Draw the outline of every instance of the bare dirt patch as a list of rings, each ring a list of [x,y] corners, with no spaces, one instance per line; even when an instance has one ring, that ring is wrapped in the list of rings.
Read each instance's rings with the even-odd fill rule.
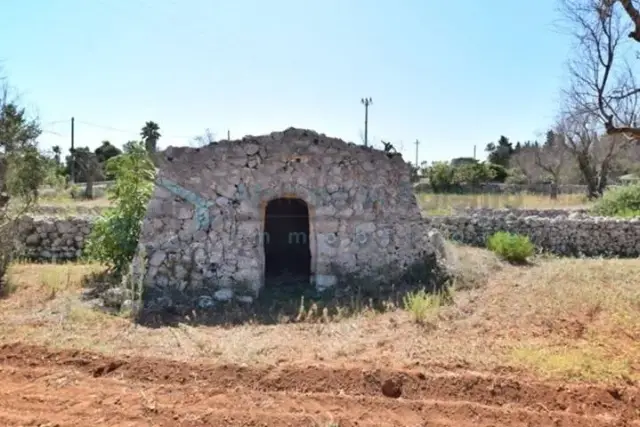
[[[0,376],[3,386],[0,396],[0,418],[6,426],[31,425],[143,425],[221,426],[234,425],[261,426],[397,426],[420,425],[459,426],[515,426],[538,425],[574,426],[615,426],[632,425],[640,399],[640,391],[631,387],[614,389],[592,386],[567,386],[457,371],[440,374],[425,370],[399,371],[323,366],[287,366],[261,368],[181,362],[152,358],[129,357],[111,358],[84,351],[50,351],[45,348],[13,344],[0,347]],[[402,396],[386,397],[383,388],[391,378]]]

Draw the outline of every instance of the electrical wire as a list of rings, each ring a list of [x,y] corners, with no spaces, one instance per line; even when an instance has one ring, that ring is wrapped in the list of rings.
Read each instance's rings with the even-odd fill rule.
[[[76,119],[74,123],[82,124],[88,126],[106,130],[129,134],[134,134],[139,135],[140,131],[126,130],[117,128],[110,126],[97,124],[89,122],[81,121]],[[179,135],[170,135],[162,134],[163,137],[179,139],[193,139],[194,137],[193,135],[189,136]]]

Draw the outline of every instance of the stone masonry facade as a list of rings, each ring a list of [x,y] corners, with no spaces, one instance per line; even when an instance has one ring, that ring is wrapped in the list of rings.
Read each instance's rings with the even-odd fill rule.
[[[409,165],[399,155],[349,143],[308,130],[290,129],[261,136],[248,136],[236,141],[220,141],[202,148],[172,147],[159,154],[156,184],[142,229],[135,274],[142,275],[146,295],[156,301],[170,301],[180,294],[194,296],[210,295],[216,299],[251,298],[259,293],[264,284],[265,257],[263,228],[267,203],[277,198],[297,198],[307,203],[309,215],[309,247],[311,254],[311,281],[319,290],[334,286],[341,274],[374,275],[384,266],[406,267],[434,251],[411,186]]]

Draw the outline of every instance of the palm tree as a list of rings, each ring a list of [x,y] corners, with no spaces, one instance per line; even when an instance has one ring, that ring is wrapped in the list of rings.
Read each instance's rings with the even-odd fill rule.
[[[157,142],[161,136],[159,132],[159,125],[152,121],[148,121],[142,129],[140,134],[145,145],[146,150],[150,153],[154,153],[157,148]]]

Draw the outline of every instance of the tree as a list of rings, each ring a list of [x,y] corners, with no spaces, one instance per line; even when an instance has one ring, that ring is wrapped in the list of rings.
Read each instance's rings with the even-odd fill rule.
[[[104,140],[98,148],[96,148],[94,152],[96,156],[97,161],[102,164],[103,164],[109,159],[118,155],[123,152],[117,147],[110,143],[110,141]]]
[[[466,189],[475,189],[495,178],[495,171],[490,164],[483,162],[479,162],[474,159],[474,162],[463,162],[457,166],[455,166],[448,162],[434,162],[431,166],[426,169],[426,175],[429,179],[429,183],[434,193],[460,192]]]
[[[558,188],[564,171],[570,161],[569,153],[566,147],[563,134],[557,134],[552,131],[547,131],[547,139],[543,145],[533,150],[534,156],[534,163],[541,171],[547,174],[551,182],[551,190],[550,195],[551,199],[557,199],[558,193]]]
[[[545,141],[543,145],[544,146],[552,146],[555,144],[557,135],[556,134],[553,130],[548,130],[545,135]]]
[[[482,162],[478,162],[474,163],[464,163],[454,169],[454,184],[458,187],[468,187],[475,189],[495,178],[495,171],[490,167],[488,163]]]
[[[457,158],[453,158],[450,163],[452,167],[456,167],[460,166],[464,164],[477,164],[478,160],[472,157],[461,157]]]
[[[581,116],[587,114],[597,117],[605,132],[610,135],[618,134],[626,136],[620,143],[640,138],[640,131],[637,127],[638,105],[640,90],[636,84],[632,70],[624,55],[628,41],[640,42],[640,15],[632,0],[560,0],[562,12],[567,22],[576,45],[574,50],[576,54],[569,62],[571,84],[565,91],[569,113]],[[628,18],[637,27],[633,32]],[[623,7],[616,7],[616,3]]]
[[[123,146],[123,153],[130,153],[134,151],[136,151],[141,147],[146,150],[144,142],[140,141],[131,140],[126,142]]]
[[[75,170],[81,173],[81,175],[85,184],[84,198],[89,199],[93,199],[93,187],[94,183],[98,177],[102,177],[100,164],[95,153],[93,153],[86,147],[78,149],[74,149],[71,156],[75,161]],[[83,182],[81,181],[73,181],[76,182]]]
[[[514,151],[512,144],[507,137],[501,136],[499,139],[497,144],[493,143],[489,143],[484,150],[488,153],[488,162],[499,165],[505,168],[509,168],[509,162],[510,158]]]
[[[426,171],[426,175],[429,179],[429,183],[434,193],[442,193],[451,191],[454,181],[455,169],[447,162],[434,162]]]
[[[115,184],[109,191],[109,197],[112,202],[112,207],[107,210],[102,217],[97,220],[93,227],[87,243],[86,252],[88,256],[108,266],[111,272],[117,277],[121,277],[125,273],[135,254],[143,218],[146,212],[149,199],[152,193],[155,170],[145,146],[141,143],[129,142],[125,153],[109,159],[106,166],[108,173],[115,175]]]
[[[512,157],[512,162],[517,173],[514,174],[512,170],[512,175],[520,175],[525,178],[525,183],[532,184],[541,181],[541,172],[540,168],[536,162],[536,153],[539,147],[531,145],[527,146],[522,146]]]
[[[11,99],[8,86],[4,85],[0,90],[0,191],[10,196],[24,197],[27,206],[37,201],[38,189],[44,179],[44,161],[37,148],[37,139],[41,133],[38,121],[28,117],[25,109],[18,106],[17,101]]]
[[[412,163],[410,163],[410,181],[411,183],[415,183],[419,181],[420,179],[420,168]]]
[[[14,232],[17,219],[37,201],[38,193],[38,187],[42,184],[45,174],[42,157],[37,148],[37,139],[41,133],[40,127],[37,119],[28,117],[25,109],[19,106],[17,100],[11,96],[9,87],[5,80],[0,80],[0,255],[0,280],[4,277],[7,268],[13,257],[15,248]]]
[[[80,183],[87,183],[89,179],[88,173],[91,172],[93,180],[102,180],[104,176],[95,155],[90,149],[91,148],[84,146],[86,147],[77,147],[65,158],[66,164],[66,172],[70,177],[71,171],[71,164],[74,163],[74,171],[73,182]]]
[[[508,177],[509,176],[508,171],[505,167],[501,165],[497,165],[492,163],[488,163],[487,165],[491,171],[491,175],[493,176],[492,181],[500,183],[504,183]]]
[[[52,147],[52,151],[54,154],[54,159],[57,165],[59,166],[61,163],[61,150],[60,146],[56,145]]]
[[[147,152],[151,153],[155,153],[157,150],[157,143],[161,136],[159,129],[160,129],[158,124],[152,121],[147,121],[142,129],[140,134],[145,145]]]
[[[203,135],[196,136],[193,140],[193,145],[197,147],[203,147],[212,144],[216,143],[215,134],[211,132],[211,130],[207,128],[204,133]]]
[[[96,162],[98,163],[102,173],[105,179],[110,180],[114,179],[114,176],[106,172],[106,163],[109,159],[117,156],[123,152],[120,149],[110,143],[109,141],[105,140],[101,144],[94,152]]]
[[[617,133],[604,135],[600,134],[601,125],[599,118],[589,113],[575,114],[563,117],[558,126],[558,131],[561,135],[557,140],[575,160],[579,170],[587,187],[587,198],[593,199],[601,196],[606,188],[609,174],[612,168],[614,160],[624,151],[628,148],[628,141],[626,136]]]

